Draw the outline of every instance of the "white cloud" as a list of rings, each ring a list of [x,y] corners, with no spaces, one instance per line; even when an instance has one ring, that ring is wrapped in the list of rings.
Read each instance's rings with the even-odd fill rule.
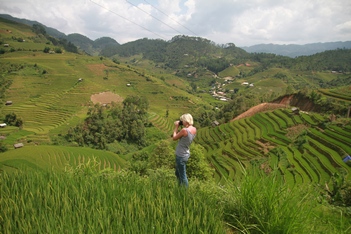
[[[335,28],[338,33],[343,34],[347,34],[351,39],[351,21],[346,21],[348,22],[345,22],[341,24],[336,25],[336,27]]]
[[[239,46],[244,46],[263,43],[290,44],[288,43],[302,44],[316,42],[339,41],[351,40],[351,0],[336,0],[332,1],[324,0],[179,0],[63,0],[12,0],[0,5],[0,13],[9,14],[16,17],[34,20],[59,30],[66,34],[73,33],[80,33],[94,40],[100,37],[109,36],[122,43],[146,37],[151,38],[160,38],[168,40],[176,35],[183,34],[203,37],[220,44],[233,43]]]

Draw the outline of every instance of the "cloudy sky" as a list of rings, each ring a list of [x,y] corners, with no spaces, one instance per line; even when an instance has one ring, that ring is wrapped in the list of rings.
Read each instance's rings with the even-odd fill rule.
[[[9,14],[14,17],[22,18],[37,21],[47,26],[52,27],[66,34],[75,33],[83,34],[93,40],[106,36],[111,37],[121,44],[143,38],[156,38],[168,40],[177,35],[186,35],[206,38],[218,44],[234,43],[238,46],[247,46],[264,43],[285,44],[304,44],[318,42],[351,41],[351,0],[345,0],[0,0],[0,14]]]

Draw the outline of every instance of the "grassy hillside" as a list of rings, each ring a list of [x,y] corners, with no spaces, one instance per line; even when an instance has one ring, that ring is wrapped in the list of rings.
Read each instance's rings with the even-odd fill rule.
[[[89,148],[67,147],[57,146],[50,146],[44,145],[42,146],[27,146],[23,148],[12,151],[8,151],[1,154],[0,161],[0,171],[13,171],[19,169],[30,169],[46,171],[62,171],[71,167],[79,167],[80,164],[87,164],[90,160],[92,163],[95,159],[98,164],[98,169],[101,170],[108,168],[110,168],[116,171],[126,167],[126,162],[117,155],[111,152],[91,149]]]
[[[155,128],[149,130],[150,136],[169,136],[175,119],[185,112],[196,113],[198,109],[212,110],[216,107],[223,107],[226,103],[211,96],[213,92],[223,92],[228,99],[242,95],[251,94],[250,103],[244,103],[246,109],[263,101],[268,101],[285,94],[303,88],[318,89],[323,84],[334,85],[332,90],[326,88],[317,90],[319,95],[310,98],[317,103],[333,103],[337,100],[344,107],[350,103],[348,92],[348,73],[336,73],[329,71],[316,71],[289,69],[283,66],[265,65],[270,58],[273,64],[277,64],[276,57],[268,55],[244,55],[243,62],[231,65],[216,75],[205,68],[192,67],[198,55],[192,46],[205,46],[201,48],[212,58],[211,62],[218,62],[215,55],[227,53],[232,62],[242,53],[234,47],[229,47],[225,53],[205,40],[198,44],[191,38],[179,38],[171,43],[183,43],[187,49],[178,53],[179,57],[186,56],[186,60],[179,62],[188,65],[176,70],[147,58],[142,54],[134,54],[129,57],[114,57],[113,61],[107,58],[90,56],[65,52],[52,54],[43,52],[45,47],[56,47],[39,35],[33,33],[30,27],[7,21],[1,20],[1,43],[9,45],[0,56],[2,81],[9,85],[2,94],[0,102],[12,101],[12,105],[2,105],[0,118],[4,118],[7,114],[14,113],[24,121],[21,128],[10,126],[0,129],[0,133],[3,137],[1,143],[11,150],[5,154],[14,155],[20,159],[19,150],[13,150],[13,143],[24,143],[25,148],[54,144],[68,144],[62,141],[62,136],[66,134],[68,129],[83,121],[89,108],[93,105],[92,95],[107,92],[117,95],[122,99],[130,95],[137,95],[147,98],[150,104],[149,119]],[[286,181],[290,183],[313,181],[319,183],[329,180],[333,173],[343,170],[349,173],[349,168],[341,162],[343,156],[350,154],[347,125],[338,126],[342,131],[346,132],[346,136],[326,136],[325,132],[329,129],[328,116],[319,118],[317,114],[293,116],[288,109],[267,113],[263,113],[244,119],[224,124],[214,128],[209,127],[200,129],[196,141],[207,149],[206,155],[210,163],[216,170],[215,178],[220,181],[230,178],[240,178],[242,169],[252,165],[270,168],[278,167]],[[295,143],[297,139],[286,136],[291,129],[300,129],[301,125],[305,131],[297,132],[307,142],[298,149]],[[343,80],[343,86],[335,87],[335,79]],[[320,153],[327,159],[316,160]],[[43,146],[40,154],[50,149]],[[300,161],[305,157],[312,158],[307,161]],[[244,81],[254,86],[243,85]],[[325,148],[321,147],[319,142],[323,142]],[[189,74],[185,78],[180,74]],[[22,38],[21,43],[16,38]],[[204,54],[199,57],[207,58]],[[196,84],[196,91],[192,84]]]
[[[342,160],[351,153],[351,121],[345,114],[350,104],[350,71],[332,71],[338,62],[316,69],[319,57],[327,60],[339,52],[324,53],[311,58],[306,57],[295,60],[264,54],[248,54],[231,46],[225,49],[216,47],[206,40],[197,43],[198,38],[175,38],[168,50],[165,62],[151,48],[157,48],[157,41],[153,41],[146,57],[142,51],[149,40],[142,40],[138,53],[110,58],[90,56],[68,52],[42,35],[34,34],[30,27],[1,19],[0,24],[0,104],[0,121],[13,114],[23,121],[23,125],[0,127],[0,149],[9,148],[0,154],[0,191],[3,196],[0,202],[0,232],[20,232],[24,230],[35,232],[88,232],[135,231],[143,233],[179,232],[230,233],[346,233],[350,228],[348,211],[334,205],[349,206],[351,164]],[[79,147],[76,142],[70,142],[64,137],[71,128],[84,121],[96,101],[103,104],[122,101],[131,94],[146,98],[149,103],[145,146],[129,144],[125,139],[108,145],[110,151]],[[191,177],[191,186],[186,191],[176,185],[174,172],[157,164],[155,170],[149,168],[165,155],[171,155],[175,142],[160,141],[169,138],[175,120],[186,111],[195,115],[195,125],[198,129],[192,163],[196,163],[196,155],[206,157],[208,163],[194,168],[210,166],[214,169],[214,181],[200,181]],[[258,111],[249,108],[258,104],[275,100],[280,103],[279,108],[269,108]],[[64,53],[43,53],[48,46],[52,52],[59,48]],[[217,117],[222,122],[217,126],[210,126]],[[201,118],[207,120],[206,127],[199,127]],[[23,143],[24,147],[14,150],[14,143]],[[144,177],[138,176],[138,169],[146,171]],[[338,51],[348,60],[347,51]],[[289,104],[300,107],[298,113]],[[126,48],[132,49],[135,44],[131,43]],[[4,104],[11,100],[11,105]]]
[[[128,65],[115,63],[108,59],[65,52],[61,54],[57,53],[43,53],[45,47],[55,48],[55,46],[39,35],[34,34],[29,26],[2,20],[0,24],[1,45],[5,52],[0,55],[1,73],[2,82],[10,85],[4,89],[1,95],[0,118],[4,119],[7,114],[15,113],[17,117],[23,119],[23,126],[19,128],[11,126],[0,128],[0,135],[4,137],[0,142],[10,150],[8,154],[15,154],[12,145],[19,142],[24,143],[25,149],[29,146],[52,144],[60,144],[56,139],[67,133],[68,129],[83,121],[89,108],[94,104],[91,100],[92,95],[106,92],[110,92],[117,95],[123,99],[129,95],[137,95],[147,98],[150,104],[149,113],[151,121],[160,126],[161,120],[167,122],[168,127],[159,129],[169,134],[169,125],[183,113],[195,110],[198,105],[208,105],[205,101],[186,92],[188,84],[171,75],[167,75],[163,78],[146,73],[143,69],[132,67]],[[12,105],[4,105],[7,101],[12,101]],[[16,41],[18,37],[23,38],[23,42]],[[166,110],[169,115],[166,119]],[[10,44],[6,48],[4,44]]]

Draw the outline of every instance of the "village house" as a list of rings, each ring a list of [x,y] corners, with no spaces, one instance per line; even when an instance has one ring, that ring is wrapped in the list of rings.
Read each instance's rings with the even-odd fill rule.
[[[219,122],[216,120],[212,122],[212,126],[215,127],[219,125]]]
[[[11,101],[6,101],[5,105],[12,105],[13,102]]]
[[[4,128],[8,125],[5,123],[1,123],[0,126],[0,128]]]
[[[21,148],[25,145],[22,143],[17,143],[13,145],[15,146],[13,147],[16,149]]]
[[[298,115],[299,115],[300,110],[296,107],[294,107],[291,109],[293,114]]]

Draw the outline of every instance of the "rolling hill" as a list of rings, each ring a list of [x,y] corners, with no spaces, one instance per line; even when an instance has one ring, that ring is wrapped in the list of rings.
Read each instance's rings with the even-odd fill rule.
[[[317,43],[313,43],[301,45],[291,44],[286,45],[268,44],[262,44],[245,47],[240,47],[250,53],[270,53],[295,58],[293,57],[306,56],[311,55],[329,50],[343,49],[343,48],[347,49],[351,49],[351,41],[347,41],[343,42],[335,42]]]
[[[0,154],[0,165],[3,170],[10,170],[26,165],[30,168],[47,169],[53,167],[62,169],[66,163],[76,165],[83,160],[88,160],[96,156],[104,166],[116,169],[126,167],[126,162],[135,149],[124,154],[81,148],[65,140],[64,136],[71,127],[83,122],[97,95],[109,93],[113,95],[103,103],[120,102],[131,94],[145,97],[150,103],[148,114],[150,124],[149,129],[155,136],[163,136],[160,140],[166,139],[172,129],[172,123],[184,112],[194,113],[199,130],[195,141],[206,149],[204,154],[215,171],[215,180],[223,182],[227,179],[241,178],[242,168],[257,167],[267,171],[278,168],[286,183],[327,183],[334,173],[345,173],[349,179],[350,167],[342,159],[350,153],[350,120],[344,117],[351,102],[349,93],[350,85],[350,65],[343,62],[350,57],[348,50],[336,50],[295,59],[267,54],[250,54],[232,44],[222,48],[205,39],[182,36],[176,37],[170,42],[144,39],[123,45],[107,38],[95,41],[95,47],[104,51],[103,45],[109,44],[119,52],[108,57],[67,52],[42,35],[34,33],[32,27],[4,19],[0,21],[1,47],[1,104],[1,121],[9,114],[14,113],[24,121],[22,127],[8,126],[0,129],[1,144],[10,150]],[[277,109],[266,109],[233,121],[229,121],[250,108],[264,102],[281,102],[288,95],[291,101]],[[89,39],[80,35],[72,35],[78,40],[84,42],[88,48],[93,48]],[[62,53],[44,53],[46,47],[53,51],[61,49]],[[24,143],[24,148],[13,149],[14,143]],[[299,106],[300,112],[295,115],[292,111],[292,106]],[[215,119],[220,121],[219,126],[210,126]],[[336,119],[330,119],[331,114],[337,114]],[[11,100],[11,105],[4,104]]]

